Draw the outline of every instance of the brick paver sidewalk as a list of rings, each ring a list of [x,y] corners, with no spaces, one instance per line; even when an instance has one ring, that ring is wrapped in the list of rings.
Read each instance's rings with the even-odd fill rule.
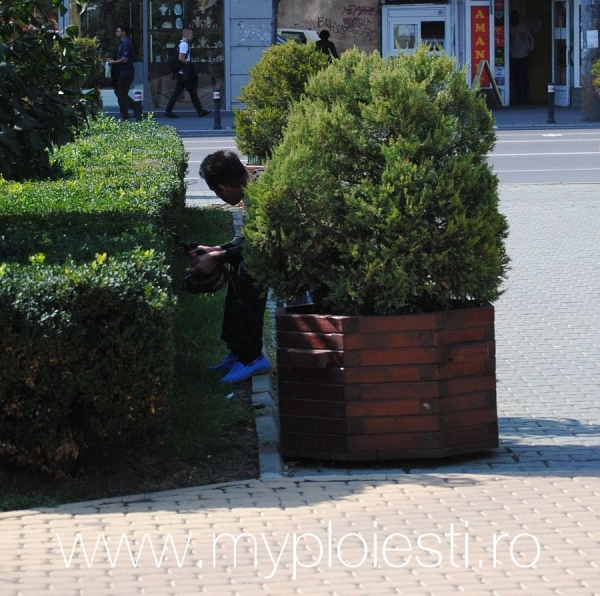
[[[600,349],[600,188],[590,185],[502,186],[501,210],[507,214],[511,228],[508,249],[513,263],[505,294],[496,305],[498,399],[502,445],[498,450],[475,458],[462,458],[426,465],[421,462],[406,463],[400,468],[338,470],[291,467],[292,476],[69,505],[51,510],[0,513],[0,592],[1,596],[46,594],[127,596],[135,594],[171,595],[182,594],[368,594],[442,595],[454,593],[507,596],[514,594],[600,596]]]
[[[394,479],[377,476],[349,479],[332,478],[317,480],[275,479],[193,489],[62,507],[46,512],[20,512],[1,515],[0,592],[5,596],[21,594],[134,595],[217,594],[221,595],[282,594],[348,595],[465,593],[470,595],[555,594],[600,594],[600,477],[594,476],[407,474]]]

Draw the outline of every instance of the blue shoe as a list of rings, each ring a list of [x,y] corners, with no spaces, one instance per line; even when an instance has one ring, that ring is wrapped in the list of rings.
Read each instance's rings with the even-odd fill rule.
[[[236,357],[234,356],[232,352],[228,352],[227,354],[219,364],[209,366],[207,370],[218,372],[222,372],[227,373],[233,366],[237,361]]]
[[[228,373],[222,378],[221,382],[226,383],[237,383],[247,379],[257,374],[269,372],[271,368],[269,362],[264,355],[263,355],[246,365],[238,361],[233,365]]]

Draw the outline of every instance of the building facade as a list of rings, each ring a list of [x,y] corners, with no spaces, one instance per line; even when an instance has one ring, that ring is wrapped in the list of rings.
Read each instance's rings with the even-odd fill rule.
[[[191,57],[199,69],[199,94],[204,105],[211,105],[213,90],[221,91],[223,109],[237,108],[241,88],[247,83],[251,67],[275,38],[276,27],[329,31],[339,52],[355,47],[367,52],[377,50],[386,55],[411,51],[422,41],[437,45],[468,68],[468,81],[474,81],[484,60],[490,67],[481,73],[481,86],[496,86],[504,106],[516,103],[515,67],[511,70],[510,14],[516,11],[533,36],[533,49],[528,57],[527,77],[530,103],[547,103],[549,85],[553,85],[556,105],[578,107],[592,115],[588,120],[600,120],[600,97],[592,90],[590,70],[592,62],[600,57],[599,40],[600,0],[363,0],[357,4],[344,0],[138,0],[97,0],[89,2],[87,10],[79,16],[73,0],[64,0],[74,6],[58,25],[79,24],[82,35],[98,37],[103,57],[114,55],[117,49],[116,28],[123,23],[132,27],[134,44],[137,50],[136,75],[132,91],[142,90],[145,110],[161,111],[165,107],[174,85],[167,63],[169,51],[179,40],[184,25],[195,31]],[[109,84],[102,92],[105,106],[117,105]],[[177,108],[183,109],[189,100],[184,93]]]
[[[344,0],[279,0],[279,26],[319,30],[324,28],[330,31],[332,40],[340,51],[355,46],[366,51],[377,49],[384,55],[392,55],[399,51],[411,52],[420,41],[437,44],[469,69],[468,78],[472,82],[482,60],[488,63],[504,105],[515,104],[515,81],[511,80],[510,37],[510,15],[514,10],[530,30],[534,40],[533,48],[528,58],[529,102],[534,103],[547,103],[549,84],[554,85],[556,105],[577,107],[599,103],[597,94],[588,94],[591,63],[600,57],[598,45],[600,7],[598,0],[447,0],[443,1],[365,0],[355,4]],[[481,81],[483,87],[489,84],[484,70]]]

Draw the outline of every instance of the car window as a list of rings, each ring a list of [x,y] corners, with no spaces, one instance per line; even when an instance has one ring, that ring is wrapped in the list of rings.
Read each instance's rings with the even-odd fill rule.
[[[307,38],[305,34],[301,32],[293,31],[280,31],[280,35],[283,39],[288,40],[290,39],[299,43],[303,44],[307,44]]]

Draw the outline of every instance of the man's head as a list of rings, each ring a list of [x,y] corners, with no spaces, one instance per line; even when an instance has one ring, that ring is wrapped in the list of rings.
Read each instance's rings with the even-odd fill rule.
[[[330,34],[328,30],[323,30],[318,34],[320,39],[325,41],[329,39],[330,35]]]
[[[192,30],[188,28],[184,28],[182,31],[182,39],[183,39],[188,42],[192,40],[193,36],[193,32]]]
[[[121,40],[129,36],[129,29],[126,25],[122,25],[118,27],[117,28],[116,34],[118,39]]]
[[[244,189],[248,181],[249,175],[236,153],[229,150],[219,150],[205,157],[200,166],[199,172],[200,176],[204,179],[209,187],[217,196],[230,205],[236,205],[242,200],[244,193]]]
[[[520,22],[520,15],[518,11],[514,10],[513,10],[510,15],[510,24],[513,25],[518,25]]]

